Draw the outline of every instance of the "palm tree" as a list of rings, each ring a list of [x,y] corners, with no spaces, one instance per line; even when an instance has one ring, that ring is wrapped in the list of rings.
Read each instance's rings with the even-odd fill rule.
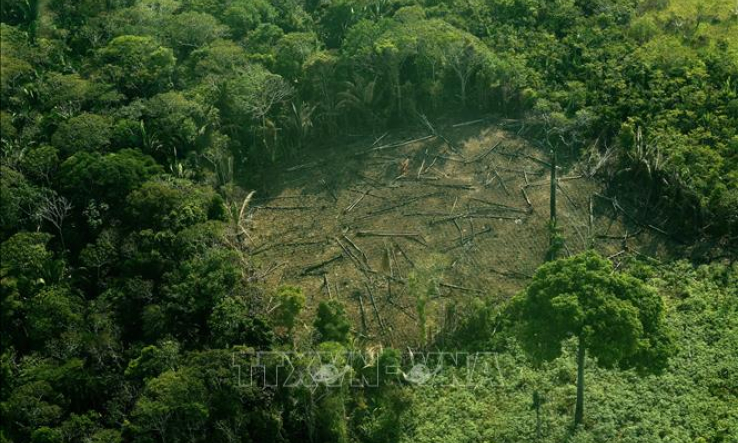
[[[344,90],[338,94],[339,101],[337,106],[339,110],[345,110],[351,113],[355,113],[360,122],[368,122],[372,129],[377,125],[379,118],[374,110],[381,99],[376,87],[377,83],[376,79],[369,81],[360,76],[356,76],[354,81],[344,81]]]
[[[313,127],[313,115],[317,107],[316,105],[310,105],[304,102],[297,103],[292,102],[285,120],[285,125],[288,131],[293,137],[293,147],[299,150],[302,148],[304,142],[308,137],[312,131]]]

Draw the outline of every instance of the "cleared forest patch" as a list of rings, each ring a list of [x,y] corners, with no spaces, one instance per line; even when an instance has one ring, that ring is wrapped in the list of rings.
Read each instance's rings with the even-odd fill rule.
[[[397,345],[411,345],[419,343],[417,301],[407,292],[407,276],[415,268],[440,264],[442,271],[441,293],[426,306],[429,334],[439,331],[451,320],[445,307],[483,296],[506,298],[522,288],[545,257],[548,246],[549,194],[550,188],[548,154],[494,123],[481,123],[445,127],[436,136],[423,131],[387,135],[348,147],[331,149],[278,172],[269,180],[273,189],[271,197],[256,197],[250,209],[253,260],[262,268],[270,285],[297,284],[306,289],[309,307],[314,307],[320,299],[339,298],[354,318],[356,331],[369,339]],[[629,216],[620,203],[604,195],[602,186],[573,167],[559,172],[558,189],[558,218],[566,243],[566,253],[579,253],[591,244],[614,261],[634,253],[656,257],[668,255],[669,242],[665,235]]]

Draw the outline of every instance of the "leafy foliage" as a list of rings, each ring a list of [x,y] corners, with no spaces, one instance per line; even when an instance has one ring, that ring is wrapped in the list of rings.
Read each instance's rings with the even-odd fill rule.
[[[517,341],[499,299],[478,300],[465,314],[444,343],[427,343],[427,301],[438,293],[441,269],[421,262],[407,283],[416,301],[420,344],[500,351],[493,366],[510,369],[495,387],[474,390],[411,390],[397,373],[382,372],[379,386],[363,389],[256,389],[233,378],[234,366],[249,367],[255,350],[291,349],[295,365],[309,368],[306,351],[318,346],[354,375],[404,365],[397,350],[373,348],[370,362],[342,361],[337,355],[367,347],[367,337],[351,335],[352,321],[340,301],[316,302],[313,292],[292,286],[265,288],[262,265],[249,247],[248,198],[233,177],[263,178],[275,164],[339,136],[417,123],[418,113],[436,120],[464,112],[525,120],[529,135],[577,158],[602,160],[591,167],[617,191],[630,187],[649,194],[645,202],[678,215],[670,218],[680,232],[734,246],[738,227],[738,51],[736,11],[731,2],[598,0],[592,1],[496,0],[48,0],[0,1],[0,285],[2,325],[0,372],[0,442],[71,442],[470,441],[735,441],[736,268],[719,264],[697,268],[681,263],[654,268],[640,263],[616,274],[603,259],[585,256],[544,266],[514,305],[522,334]],[[578,335],[589,353],[588,419],[575,435],[568,435],[563,421],[573,404],[571,359]],[[543,435],[536,437],[529,400],[538,391]],[[617,368],[663,368],[663,374],[642,376]],[[674,332],[673,343],[662,333],[665,323]],[[531,365],[525,354],[541,357],[541,365]]]
[[[344,309],[342,305],[334,300],[327,302],[321,302],[318,306],[317,314],[314,325],[318,336],[318,340],[324,342],[329,342],[346,343],[349,338],[350,324],[345,315]]]
[[[660,370],[666,366],[670,348],[668,334],[662,326],[664,311],[663,303],[655,291],[629,275],[614,273],[611,263],[594,253],[589,252],[543,265],[536,273],[527,289],[512,306],[516,323],[520,328],[520,343],[535,359],[550,360],[560,356],[562,342],[571,337],[579,338],[591,356],[603,367],[632,366],[642,369]]]

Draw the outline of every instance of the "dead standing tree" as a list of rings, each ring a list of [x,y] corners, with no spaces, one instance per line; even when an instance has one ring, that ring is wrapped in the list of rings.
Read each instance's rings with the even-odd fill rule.
[[[483,48],[476,40],[465,37],[452,42],[444,48],[444,57],[449,67],[456,75],[459,82],[462,107],[466,107],[468,85],[474,74],[483,66],[486,61],[486,55]]]
[[[53,193],[48,195],[44,195],[41,199],[37,214],[36,215],[39,221],[44,221],[48,222],[55,227],[59,234],[61,244],[63,249],[66,249],[63,232],[63,225],[72,208],[72,204],[64,197]]]
[[[550,222],[552,226],[556,227],[557,217],[556,211],[557,203],[556,205],[557,189],[557,173],[556,169],[557,165],[557,157],[555,149],[552,149],[550,152],[551,157],[550,180]]]
[[[551,142],[551,136],[557,135],[565,144],[566,142],[562,135],[562,130],[552,123],[550,115],[544,113],[543,118],[544,123],[546,144],[549,149],[551,159],[550,164],[550,208],[549,231],[549,245],[546,257],[547,262],[548,261],[557,259],[558,251],[563,248],[563,237],[561,236],[557,222],[557,190],[558,186],[557,171],[557,152],[555,144]]]
[[[263,146],[269,150],[273,161],[276,157],[276,140],[278,129],[276,125],[269,117],[272,110],[287,101],[294,93],[294,88],[279,75],[273,74],[260,67],[251,67],[231,83],[228,91],[233,108],[237,112],[251,117],[254,121],[258,122]],[[271,147],[267,136],[272,135],[273,141]]]

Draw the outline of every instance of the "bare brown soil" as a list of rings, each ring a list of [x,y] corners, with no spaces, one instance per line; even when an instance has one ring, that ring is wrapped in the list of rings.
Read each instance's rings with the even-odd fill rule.
[[[494,123],[485,122],[442,129],[440,138],[421,131],[387,135],[379,140],[369,138],[351,146],[329,149],[278,172],[269,179],[272,196],[253,200],[250,216],[250,229],[253,240],[252,257],[262,269],[269,270],[268,285],[295,284],[304,287],[309,300],[306,321],[319,300],[333,298],[341,300],[353,317],[356,333],[378,342],[402,346],[419,343],[416,302],[407,291],[406,278],[415,268],[441,264],[443,269],[441,293],[429,302],[427,315],[430,334],[441,330],[449,318],[444,314],[449,304],[462,305],[476,297],[489,296],[504,299],[520,290],[544,259],[548,245],[549,195],[550,188],[548,154]],[[636,226],[608,200],[596,195],[604,192],[601,185],[572,166],[559,172],[558,221],[566,240],[566,253],[573,254],[586,249],[589,244],[616,261],[634,253],[656,257],[667,255],[668,239],[648,227]]]

